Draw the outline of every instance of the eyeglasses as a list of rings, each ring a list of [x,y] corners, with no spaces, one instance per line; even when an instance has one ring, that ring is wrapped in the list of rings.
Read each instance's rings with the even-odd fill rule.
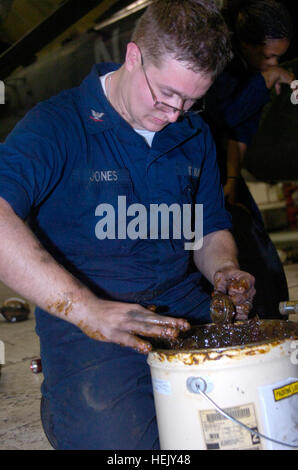
[[[155,108],[165,112],[179,113],[180,116],[184,115],[188,110],[185,110],[184,108],[185,102],[188,100],[183,100],[183,104],[182,108],[178,108],[171,105],[162,101],[159,101],[156,96],[151,86],[147,75],[145,70],[143,56],[141,51],[139,47],[141,58],[141,63],[143,72],[149,89],[151,94],[154,105]],[[200,113],[204,111],[205,111],[205,101],[203,98],[202,100],[194,101],[194,103],[190,106],[193,106],[195,102],[201,102],[201,106],[197,107],[199,108],[195,110],[196,113]]]

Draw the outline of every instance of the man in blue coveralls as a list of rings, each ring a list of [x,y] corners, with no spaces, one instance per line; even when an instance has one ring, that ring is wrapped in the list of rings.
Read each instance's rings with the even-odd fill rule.
[[[214,145],[208,127],[199,116],[188,111],[195,101],[203,97],[217,75],[223,70],[231,56],[229,34],[220,14],[211,2],[206,0],[162,0],[153,3],[138,22],[123,65],[107,64],[96,65],[80,87],[66,91],[31,110],[1,146],[0,171],[0,225],[1,247],[0,264],[1,280],[37,305],[36,326],[40,340],[44,379],[42,387],[42,417],[45,430],[53,446],[58,449],[158,449],[159,445],[150,374],[146,359],[152,337],[174,338],[193,324],[209,322],[210,298],[200,285],[202,275],[223,292],[228,292],[235,302],[238,318],[246,318],[255,292],[253,276],[239,270],[235,245],[230,232],[230,219],[225,210]],[[199,220],[200,235],[190,247],[188,233],[179,234],[177,219],[169,216],[167,225],[161,228],[152,223],[157,206],[162,217],[169,214],[171,207],[187,209],[192,205]],[[231,278],[244,280],[248,287],[237,290],[227,287]],[[147,308],[153,304],[161,308],[166,315],[154,313]]]

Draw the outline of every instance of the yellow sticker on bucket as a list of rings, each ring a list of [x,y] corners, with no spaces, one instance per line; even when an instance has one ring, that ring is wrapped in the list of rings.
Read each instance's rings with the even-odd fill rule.
[[[274,397],[275,401],[279,401],[290,397],[298,393],[298,381],[294,382],[279,388],[273,390]]]

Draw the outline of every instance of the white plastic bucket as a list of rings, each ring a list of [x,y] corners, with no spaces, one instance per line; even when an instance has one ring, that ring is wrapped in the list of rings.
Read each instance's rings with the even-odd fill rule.
[[[151,372],[161,450],[201,450],[205,449],[236,450],[252,449],[257,450],[289,450],[298,445],[298,378],[297,341],[288,339],[279,341],[274,341],[229,348],[197,350],[193,351],[157,350],[149,353],[148,360]],[[282,445],[264,438],[260,434],[293,447]],[[254,434],[242,426],[237,421],[258,433]],[[223,415],[215,405],[230,416],[233,420]]]

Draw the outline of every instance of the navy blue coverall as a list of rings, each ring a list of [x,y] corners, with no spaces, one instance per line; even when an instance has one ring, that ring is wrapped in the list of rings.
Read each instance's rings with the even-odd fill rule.
[[[151,204],[203,204],[203,234],[231,228],[230,217],[224,207],[224,200],[216,158],[215,146],[208,127],[200,117],[191,113],[155,134],[151,148],[110,105],[104,94],[99,77],[118,67],[114,64],[97,64],[79,87],[65,91],[32,109],[17,126],[0,147],[0,196],[8,202],[22,219],[29,219],[32,229],[47,250],[76,277],[101,298],[163,307],[167,315],[186,318],[193,323],[205,323],[209,321],[209,297],[200,285],[201,275],[192,265],[192,252],[184,249],[185,238],[153,239],[98,239],[96,227],[102,218],[97,209],[101,203],[113,204],[117,220],[118,196],[125,196],[127,206],[139,202],[149,209]],[[72,324],[51,315],[37,307],[36,312],[36,330],[40,340],[44,380],[42,385],[43,405],[43,424],[50,439],[56,449],[156,449],[159,445],[149,367],[145,356],[123,346],[92,340]]]

